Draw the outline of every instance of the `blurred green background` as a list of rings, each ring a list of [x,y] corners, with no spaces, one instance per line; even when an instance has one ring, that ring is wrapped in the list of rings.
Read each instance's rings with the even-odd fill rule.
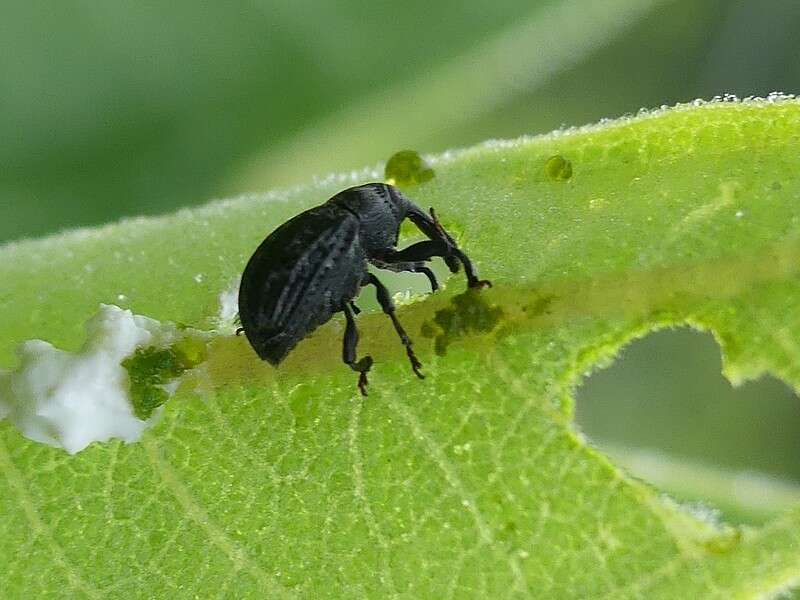
[[[402,147],[432,153],[493,138],[534,134],[667,104],[726,93],[743,96],[800,90],[796,33],[800,27],[800,3],[795,0],[538,0],[361,2],[356,0],[253,0],[238,3],[37,1],[5,0],[0,21],[0,242],[143,214],[156,214],[208,200],[299,183],[333,171],[374,165]],[[581,391],[578,420],[594,439],[609,440],[624,462],[625,447],[644,447],[733,471],[752,468],[785,481],[800,481],[800,401],[777,381],[748,389],[747,395],[730,401],[719,374],[719,351],[708,338],[686,333],[656,334]],[[688,377],[690,389],[663,383]]]
[[[582,0],[410,1],[378,4],[351,0],[256,0],[234,3],[5,0],[0,21],[0,241],[38,235],[68,227],[106,222],[122,216],[159,213],[212,198],[262,190],[308,180],[311,175],[374,164],[404,146],[431,153],[496,137],[515,137],[634,112],[638,109],[729,92],[744,95],[797,90],[800,79],[795,33],[800,25],[800,5],[794,0],[741,1],[725,0]]]

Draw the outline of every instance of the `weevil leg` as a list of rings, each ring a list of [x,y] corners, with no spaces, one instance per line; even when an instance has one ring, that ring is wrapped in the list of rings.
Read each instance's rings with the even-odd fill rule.
[[[396,272],[416,272],[425,274],[431,285],[431,291],[434,292],[438,290],[439,286],[438,282],[433,271],[426,266],[421,260],[411,261],[394,261],[395,253],[386,254],[389,258],[385,260],[374,259],[371,261],[376,267]]]
[[[353,302],[352,301],[349,303],[350,307],[355,315],[359,315],[361,313],[361,309]]]
[[[382,309],[391,319],[395,329],[406,349],[406,352],[411,364],[413,372],[421,379],[425,378],[419,369],[423,366],[414,353],[412,347],[412,343],[396,316],[394,304],[388,290],[380,280],[371,273],[368,273],[364,281],[364,285],[373,284],[376,289],[378,301]]]
[[[367,355],[360,360],[356,360],[356,349],[359,337],[354,318],[353,313],[349,305],[345,304],[342,309],[346,318],[346,327],[343,342],[343,361],[355,371],[359,373],[358,387],[363,396],[367,396],[367,385],[368,383],[367,374],[373,363],[371,356]]]
[[[434,209],[430,208],[430,215],[424,212],[410,201],[407,216],[436,246],[436,253],[430,256],[442,256],[452,272],[457,272],[459,261],[464,267],[469,287],[476,288],[487,286],[491,287],[491,282],[487,280],[480,280],[474,267],[467,255],[457,247],[455,241],[439,222]],[[420,246],[420,250],[427,247],[420,245],[426,242],[410,246],[407,250]],[[426,248],[434,249],[434,245]]]
[[[417,262],[421,263],[429,260],[434,257],[444,257],[449,251],[448,245],[438,240],[428,240],[419,242],[400,250],[392,250],[380,256],[381,260],[392,264],[407,263],[412,264]]]
[[[431,287],[431,293],[435,292],[439,289],[439,285],[434,273],[428,268],[423,266],[416,269],[417,272],[421,272],[425,274],[429,280]]]
[[[433,207],[430,207],[429,212],[435,228],[452,246],[451,253],[463,264],[468,281],[468,286],[473,288],[492,287],[490,280],[480,280],[475,269],[467,255],[457,247],[454,240],[440,223]]]

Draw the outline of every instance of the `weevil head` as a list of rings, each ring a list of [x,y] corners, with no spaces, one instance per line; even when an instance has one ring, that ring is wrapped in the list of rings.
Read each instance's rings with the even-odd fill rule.
[[[347,189],[334,196],[331,201],[345,208],[350,212],[357,216],[360,222],[360,237],[363,245],[368,254],[377,254],[382,251],[396,246],[401,222],[405,219],[409,202],[396,187],[382,183],[369,183]]]

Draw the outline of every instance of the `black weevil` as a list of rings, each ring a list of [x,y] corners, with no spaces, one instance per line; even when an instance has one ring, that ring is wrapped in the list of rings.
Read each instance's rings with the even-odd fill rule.
[[[397,272],[407,271],[423,273],[428,277],[433,291],[438,288],[437,279],[425,263],[434,257],[442,257],[453,274],[463,263],[469,287],[478,288],[492,284],[478,278],[471,261],[439,223],[433,209],[425,213],[393,186],[381,183],[371,183],[343,190],[323,204],[297,215],[273,231],[258,247],[248,262],[242,276],[238,299],[241,329],[260,358],[277,366],[300,340],[340,311],[345,312],[346,324],[343,345],[343,361],[359,374],[358,388],[366,396],[367,374],[373,362],[369,354],[357,361],[356,350],[358,338],[354,317],[360,311],[353,302],[362,287],[371,284],[376,287],[378,303],[391,320],[406,349],[414,373],[421,379],[420,364],[412,349],[412,342],[397,319],[394,306],[388,290],[367,268],[368,262],[379,268]],[[405,218],[409,219],[430,239],[401,250],[396,249],[400,225]]]

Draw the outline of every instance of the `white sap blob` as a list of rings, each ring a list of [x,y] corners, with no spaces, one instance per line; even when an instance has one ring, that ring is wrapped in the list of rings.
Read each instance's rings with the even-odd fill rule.
[[[217,321],[218,328],[228,328],[233,325],[238,314],[238,296],[241,278],[237,278],[224,290],[219,294],[219,311]]]
[[[29,340],[19,346],[20,366],[12,371],[0,370],[0,418],[6,418],[29,439],[62,448],[71,454],[79,452],[93,442],[118,438],[128,442],[137,441],[153,420],[143,421],[135,416],[129,398],[129,379],[121,361],[133,354],[137,348],[168,343],[175,337],[175,328],[113,305],[101,305],[98,313],[86,323],[87,341],[77,353],[63,351],[42,340]]]

